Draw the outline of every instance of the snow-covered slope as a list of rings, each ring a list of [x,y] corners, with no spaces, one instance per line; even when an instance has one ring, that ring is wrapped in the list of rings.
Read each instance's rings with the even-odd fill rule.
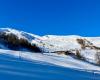
[[[47,35],[49,36],[44,36],[40,39],[42,40],[34,40],[33,39],[32,44],[36,44],[43,52],[55,52],[61,54],[66,54],[71,53],[77,57],[77,58],[84,59],[86,61],[93,63],[100,64],[100,37],[84,37],[72,35],[68,36],[63,36],[51,35]]]
[[[7,34],[5,35],[11,34],[11,33],[15,35],[20,39],[20,38],[24,38],[30,40],[30,41],[36,38],[40,38],[40,36],[29,33],[23,31],[15,30],[17,29],[7,28],[0,28],[0,32],[2,33],[5,32]]]
[[[38,48],[34,45],[35,46],[31,45],[32,40],[37,39],[41,38],[40,37],[40,36],[29,33],[22,31],[17,30],[9,28],[0,28],[0,48],[5,49],[9,49],[13,50],[11,49],[16,50],[25,50],[38,52],[39,51],[40,52],[39,48]],[[34,51],[33,49],[34,47]]]
[[[40,36],[29,33],[22,31],[17,30],[8,28],[1,28],[0,31],[0,39],[1,45],[0,47],[3,49],[5,49],[9,47],[10,44],[10,49],[14,49],[11,47],[18,47],[22,49],[24,47],[25,49],[24,50],[28,48],[29,50],[31,49],[33,51],[37,51],[37,52],[50,54],[53,53],[58,54],[62,56],[63,55],[67,56],[68,55],[74,58],[81,59],[79,60],[87,61],[91,63],[99,64],[100,66],[100,37],[83,37],[75,35],[68,35],[64,36],[50,35]],[[7,42],[7,46],[4,46],[4,44],[6,44]],[[14,36],[11,35],[13,34]],[[12,40],[13,38],[13,42]],[[24,42],[23,40],[24,38]],[[18,40],[18,44],[17,42]]]
[[[48,55],[44,55],[40,53],[36,54],[37,53],[24,52],[8,50],[1,50],[0,48],[0,80],[100,80],[100,70],[98,70],[99,68],[97,67],[84,62],[76,60],[77,59],[72,59],[69,55],[67,58],[62,56],[50,55],[52,54]],[[20,56],[18,57],[17,53],[18,55],[20,52]],[[82,69],[79,68],[84,68]],[[26,59],[27,57],[27,61]],[[57,65],[54,65],[55,64]]]
[[[49,64],[50,63],[51,64],[60,66],[68,68],[76,69],[77,71],[77,69],[83,71],[89,71],[87,72],[91,71],[95,71],[96,73],[100,73],[100,67],[95,65],[90,64],[80,60],[72,58],[71,56],[63,56],[65,55],[61,56],[54,53],[48,53],[50,54],[44,53],[45,54],[37,53],[28,52],[20,51],[8,50],[0,49],[0,55],[13,56],[14,58],[27,60],[30,61],[36,61],[40,63],[48,63]]]

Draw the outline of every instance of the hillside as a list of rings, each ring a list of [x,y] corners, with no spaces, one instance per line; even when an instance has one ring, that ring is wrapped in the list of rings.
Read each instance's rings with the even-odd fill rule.
[[[71,57],[79,59],[84,61],[88,61],[90,63],[97,64],[95,65],[100,65],[100,37],[83,37],[75,35],[68,35],[64,36],[52,35],[39,36],[31,33],[29,33],[22,31],[17,30],[9,28],[1,28],[0,31],[0,48],[3,49],[22,51],[38,52],[41,53],[53,53],[61,55],[66,55],[64,56],[70,55]]]
[[[64,36],[52,35],[39,36],[34,34],[9,28],[1,28],[0,31],[0,79],[5,80],[7,79],[12,80],[36,80],[56,80],[54,79],[61,80],[100,80],[100,37],[85,37],[74,35],[68,35]]]

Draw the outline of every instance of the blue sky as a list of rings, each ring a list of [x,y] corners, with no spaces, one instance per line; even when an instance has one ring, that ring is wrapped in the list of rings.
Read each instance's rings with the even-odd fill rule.
[[[100,0],[0,0],[0,27],[9,27],[34,33],[34,34],[43,35],[51,34],[68,35],[73,35],[90,36],[100,36],[100,29],[99,31],[100,23]]]

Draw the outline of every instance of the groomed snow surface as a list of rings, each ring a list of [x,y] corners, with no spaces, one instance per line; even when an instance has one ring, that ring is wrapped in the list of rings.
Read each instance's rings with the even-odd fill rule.
[[[40,61],[53,64],[56,65],[64,67],[75,68],[76,69],[91,70],[100,71],[100,67],[95,65],[93,65],[87,62],[76,59],[71,57],[72,56],[59,55],[55,53],[48,53],[50,54],[45,53],[41,54],[42,53],[36,53],[26,52],[20,51],[6,50],[0,49],[0,54],[4,54],[18,58],[20,58],[31,61],[37,60],[35,61]]]
[[[54,53],[49,54],[45,53],[41,54],[42,53],[36,53],[26,52],[18,51],[6,50],[0,49],[0,79],[4,80],[8,79],[13,80],[34,80],[32,79],[39,80],[56,80],[54,79],[61,80],[77,80],[75,79],[80,80],[100,80],[100,67],[90,64],[91,63],[81,61],[73,58],[69,56],[63,56],[65,55],[60,56]]]

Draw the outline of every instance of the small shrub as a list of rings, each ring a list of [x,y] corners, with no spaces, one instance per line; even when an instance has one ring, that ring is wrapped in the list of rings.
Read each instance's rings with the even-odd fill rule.
[[[80,53],[79,50],[76,50],[76,57],[79,59],[83,59],[83,58]]]
[[[69,55],[73,53],[71,51],[67,51],[66,50],[65,55]]]
[[[100,52],[97,52],[95,56],[96,60],[96,63],[100,65]]]
[[[85,49],[85,41],[82,39],[77,39],[77,41],[81,46],[82,49]]]

